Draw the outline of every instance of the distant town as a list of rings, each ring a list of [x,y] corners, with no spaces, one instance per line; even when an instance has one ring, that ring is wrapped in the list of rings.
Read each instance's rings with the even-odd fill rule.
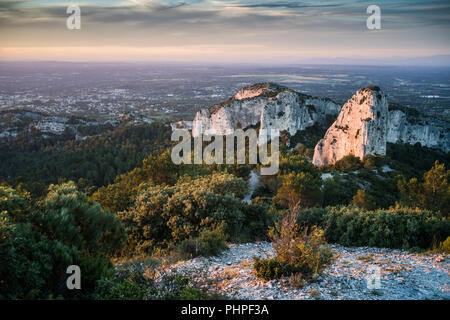
[[[436,68],[422,68],[420,74],[406,67],[340,66],[291,66],[275,67],[253,66],[198,66],[121,63],[114,64],[45,62],[41,63],[4,63],[0,64],[0,138],[17,135],[22,129],[39,131],[43,134],[62,134],[69,129],[79,138],[85,138],[85,134],[76,129],[71,122],[70,117],[79,118],[77,127],[116,126],[124,121],[142,122],[149,123],[156,120],[174,124],[181,120],[190,121],[198,110],[228,99],[240,88],[253,83],[265,81],[275,82],[306,94],[331,98],[341,106],[358,88],[375,83],[382,84],[389,100],[407,107],[413,107],[426,114],[433,115],[445,120],[450,118],[450,85],[446,72]],[[11,123],[11,112],[25,111],[19,115],[15,112],[16,121]],[[88,128],[87,132],[97,132]]]

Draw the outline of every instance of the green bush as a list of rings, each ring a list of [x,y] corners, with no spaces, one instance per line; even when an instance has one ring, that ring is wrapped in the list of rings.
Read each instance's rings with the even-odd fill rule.
[[[286,276],[299,275],[306,280],[311,280],[321,273],[325,267],[331,262],[332,255],[331,251],[324,246],[325,242],[321,234],[322,230],[314,229],[309,233],[305,230],[301,236],[292,238],[292,248],[278,248],[278,252],[274,258],[264,259],[254,258],[254,268],[256,277],[266,280],[277,279]],[[284,253],[280,251],[285,250]]]
[[[262,259],[255,257],[254,260],[254,265],[255,275],[259,278],[266,280],[277,279],[290,274],[294,272],[294,268],[288,264],[279,260],[276,258]]]
[[[207,300],[208,298],[207,294],[201,290],[197,288],[191,287],[184,287],[176,298],[178,300]]]
[[[223,230],[225,228],[217,228],[214,230],[204,230],[200,233],[199,237],[186,239],[181,242],[177,247],[177,251],[183,259],[188,259],[196,257],[201,255],[207,257],[216,255],[228,248],[224,241],[225,237]]]
[[[409,249],[414,248],[430,249],[436,241],[444,241],[450,234],[450,220],[437,213],[416,209],[397,207],[384,210],[367,211],[352,206],[347,207],[334,207],[305,209],[299,214],[298,223],[305,226],[318,225],[325,229],[325,236],[328,242],[349,246],[365,246]]]
[[[365,190],[359,189],[353,198],[352,203],[354,205],[362,209],[373,210],[377,207],[375,201],[371,195],[367,192]]]
[[[131,269],[128,266],[120,268],[116,273],[110,273],[97,281],[94,298],[98,300],[141,300],[150,298],[154,289],[154,282],[152,278],[145,277],[142,273],[137,270]]]
[[[317,275],[321,273],[325,266],[331,262],[332,253],[326,246],[323,230],[315,227],[309,228],[304,228],[301,232],[297,223],[297,210],[289,210],[275,226],[270,232],[273,242],[275,253],[275,258],[262,260],[257,258],[254,261],[254,269],[257,276],[266,279],[274,279],[294,274],[301,275],[306,279],[314,279]]]
[[[444,153],[438,150],[425,147],[422,147],[419,142],[414,145],[395,143],[397,144],[387,143],[386,154],[387,158],[391,160],[389,164],[390,167],[403,173],[409,178],[422,175],[426,171],[430,169],[437,159],[440,163],[444,163],[447,168],[450,166],[450,152]]]
[[[202,300],[212,298],[204,291],[196,287],[191,284],[193,278],[187,275],[172,273],[166,274],[156,267],[159,264],[144,262],[134,260],[123,264],[112,270],[98,281],[96,287],[93,297],[99,300]]]
[[[63,294],[59,287],[64,284],[66,273],[66,268],[74,263],[78,257],[78,254],[75,247],[68,247],[56,239],[50,240],[40,233],[35,231],[32,223],[19,223],[15,224],[11,223],[7,217],[3,216],[0,231],[0,254],[1,258],[0,269],[0,299],[34,299],[47,298],[51,295],[56,296]]]
[[[81,290],[74,290],[70,291],[66,294],[67,298],[74,298],[91,299],[95,297],[94,293],[97,287],[99,279],[110,273],[113,268],[109,258],[101,255],[91,255],[85,254],[80,256],[80,260],[75,262],[76,265],[79,265],[81,272]]]
[[[416,207],[429,210],[441,212],[443,215],[448,216],[450,211],[450,170],[446,170],[445,165],[436,161],[433,167],[423,175],[423,181],[419,181],[417,178],[413,178],[408,181],[403,178],[398,181],[398,186],[400,193],[400,203],[412,207]]]
[[[251,242],[257,240],[265,240],[268,238],[267,231],[269,227],[273,226],[275,218],[274,214],[270,212],[269,207],[269,203],[261,199],[255,199],[252,204],[242,203],[242,211],[244,216],[243,227],[240,233],[236,235],[231,239],[235,242]]]
[[[386,159],[384,156],[374,155],[368,155],[364,157],[363,162],[363,167],[367,169],[373,169],[380,168],[387,163]]]
[[[132,252],[146,254],[150,253],[157,248],[167,248],[184,240],[197,238],[203,230],[213,230],[225,222],[224,233],[226,240],[242,238],[243,235],[248,236],[254,233],[262,233],[266,228],[270,220],[264,207],[243,203],[242,199],[247,189],[247,183],[242,179],[229,174],[213,174],[212,176],[196,178],[183,177],[175,186],[151,186],[147,188],[136,198],[134,206],[126,211],[117,214],[125,225],[128,233],[128,253]]]
[[[124,231],[118,219],[108,212],[103,212],[101,208],[97,203],[87,200],[86,196],[78,191],[73,182],[55,186],[51,186],[46,199],[40,203],[35,203],[25,196],[21,196],[14,190],[1,187],[0,218],[0,255],[2,259],[0,266],[0,299],[43,299],[55,297],[74,298],[89,298],[94,290],[96,281],[102,277],[111,267],[109,260],[106,256],[113,253],[120,248],[124,241]],[[79,265],[82,271],[82,289],[75,292],[67,290],[66,283],[67,276],[66,272],[68,265]]]
[[[450,254],[450,236],[448,237],[447,237],[445,241],[441,242],[438,248],[438,251],[441,252],[448,254]]]
[[[371,170],[365,169],[361,169],[355,178],[355,182],[359,184],[367,185],[368,186],[366,191],[375,202],[376,208],[388,208],[391,206],[395,205],[395,203],[398,198],[398,191],[396,185],[397,181],[397,177],[394,177],[393,174],[383,174],[383,176],[375,173]]]
[[[322,182],[319,172],[315,171],[314,173],[304,172],[300,172],[296,173],[292,172],[283,176],[282,184],[273,200],[285,208],[297,206],[300,207],[307,207],[312,206],[318,203],[321,197],[321,191],[320,189]]]
[[[39,213],[34,215],[35,223],[40,226],[40,231],[51,239],[57,239],[69,246],[76,246],[80,251],[109,254],[117,252],[122,246],[126,236],[123,226],[113,213],[107,211],[103,211],[100,205],[94,201],[88,200],[85,194],[78,191],[76,185],[72,182],[56,185],[50,185],[48,194],[43,207]]]
[[[207,294],[199,288],[194,287],[190,285],[190,278],[185,275],[175,274],[164,277],[160,283],[154,288],[153,295],[153,299],[176,300],[204,300],[208,298]]]
[[[350,154],[335,162],[337,163],[333,165],[329,166],[331,170],[332,169],[340,171],[353,170],[359,169],[363,167],[363,163],[361,162],[360,158],[355,156],[351,154]]]
[[[359,187],[356,181],[352,180],[350,177],[334,176],[334,177],[323,180],[322,195],[322,206],[346,205],[352,201],[354,195],[357,191]]]

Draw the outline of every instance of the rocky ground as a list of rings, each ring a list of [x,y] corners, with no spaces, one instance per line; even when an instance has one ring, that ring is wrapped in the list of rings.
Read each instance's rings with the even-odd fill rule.
[[[173,266],[169,272],[175,271],[193,275],[199,285],[210,290],[233,299],[365,299],[450,299],[450,255],[434,255],[412,254],[404,251],[388,249],[361,247],[351,248],[335,245],[330,246],[336,255],[334,262],[319,276],[316,282],[307,284],[301,288],[292,287],[289,283],[289,278],[267,281],[257,279],[253,272],[253,257],[269,257],[274,255],[272,244],[267,242],[260,242],[235,245],[230,245],[228,250],[216,257],[205,258],[203,257],[181,262]],[[380,276],[380,289],[368,288],[368,279],[375,279],[377,270]],[[377,286],[376,281],[370,281],[369,286]]]

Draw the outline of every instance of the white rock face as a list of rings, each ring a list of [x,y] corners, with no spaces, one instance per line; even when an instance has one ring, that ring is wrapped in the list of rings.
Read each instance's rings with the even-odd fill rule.
[[[228,101],[224,103],[216,105],[208,109],[203,109],[196,114],[193,124],[193,136],[197,136],[201,133],[208,134],[220,134],[225,135],[233,133],[235,129],[241,128],[244,129],[250,126],[260,123],[260,129],[277,129],[281,131],[286,130],[292,135],[301,130],[313,125],[317,122],[324,122],[326,115],[332,115],[336,116],[339,112],[340,108],[337,104],[328,99],[316,98],[307,95],[301,94],[285,87],[270,83],[259,83],[244,88],[238,91],[235,96]]]
[[[277,95],[276,99],[268,102],[263,109],[261,119],[261,129],[265,129],[276,128],[281,131],[286,130],[292,135],[299,131],[304,130],[308,127],[312,126],[317,122],[324,122],[326,115],[332,115],[336,116],[340,110],[339,106],[330,100],[315,98],[304,95],[291,91],[286,91]]]
[[[236,128],[245,128],[259,122],[261,117],[261,113],[264,106],[268,101],[268,97],[256,97],[251,99],[241,100],[234,100],[228,104],[220,105],[216,105],[208,109],[203,109],[198,112],[197,113],[194,119],[192,132],[193,136],[197,136],[201,133],[208,134],[216,134],[225,135],[233,133]]]
[[[370,154],[377,154],[384,155],[386,151],[386,142],[414,144],[418,142],[423,146],[440,149],[446,152],[450,152],[450,123],[441,120],[413,114],[403,108],[398,108],[388,111],[388,106],[385,95],[380,91],[367,88],[361,89],[344,105],[340,114],[341,107],[329,99],[312,97],[273,83],[258,83],[242,88],[228,101],[198,111],[192,124],[192,135],[197,137],[200,133],[225,135],[232,134],[237,127],[242,129],[259,124],[260,129],[277,129],[281,131],[286,130],[292,135],[315,124],[324,124],[328,116],[339,117],[316,147],[313,162],[319,166],[331,164],[351,153],[361,158]],[[182,127],[190,128],[190,123],[185,122]]]
[[[315,148],[313,163],[317,166],[325,166],[334,163],[347,155],[352,154],[362,159],[364,156],[372,154],[386,155],[386,146],[388,126],[388,105],[386,95],[377,87],[359,89],[354,96],[344,105],[337,119],[327,131],[324,138],[319,141]]]
[[[261,120],[261,129],[267,129],[276,128],[280,130],[288,130],[291,134],[295,134],[299,130],[303,130],[312,125],[317,121],[318,115],[314,107],[307,107],[302,96],[293,92],[286,91],[278,94],[277,99],[267,102],[262,111]]]
[[[389,121],[387,138],[387,142],[394,143],[400,143],[415,144],[419,142],[422,146],[427,146],[427,147],[440,149],[446,152],[450,152],[450,132],[448,128],[448,124],[433,119],[432,123],[425,118],[408,118],[404,111],[398,110],[391,110],[389,113]]]

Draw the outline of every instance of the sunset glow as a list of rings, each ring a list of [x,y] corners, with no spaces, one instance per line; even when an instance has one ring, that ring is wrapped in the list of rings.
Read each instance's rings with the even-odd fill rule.
[[[390,59],[394,57],[421,57],[450,54],[449,26],[450,4],[446,1],[378,1],[381,11],[382,30],[367,30],[366,25],[368,3],[355,1],[319,1],[308,3],[293,1],[278,2],[268,1],[146,1],[142,0],[122,1],[80,1],[81,15],[81,30],[68,30],[66,26],[68,1],[10,1],[0,2],[0,60],[30,60],[161,61],[262,62],[300,62],[315,59]]]

